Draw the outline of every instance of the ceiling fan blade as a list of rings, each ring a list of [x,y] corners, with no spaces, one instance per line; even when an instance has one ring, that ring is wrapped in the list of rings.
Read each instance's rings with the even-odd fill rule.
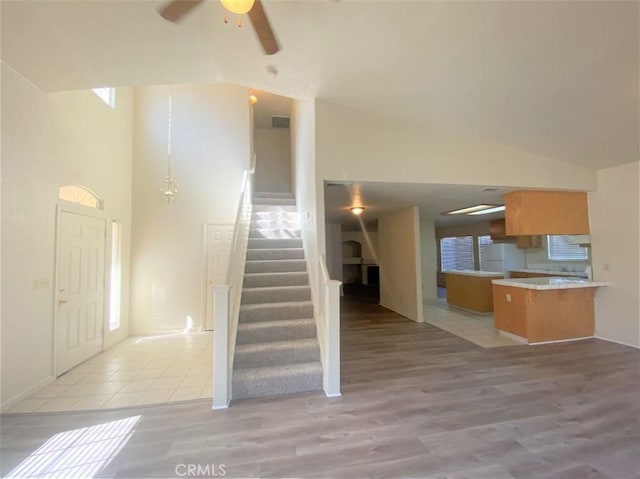
[[[183,16],[196,7],[201,4],[204,0],[174,0],[164,4],[158,11],[162,17],[171,22],[177,22],[181,20]]]
[[[263,7],[261,0],[255,0],[255,2],[248,14],[254,29],[266,55],[271,55],[277,53],[280,49],[276,38],[271,27]]]

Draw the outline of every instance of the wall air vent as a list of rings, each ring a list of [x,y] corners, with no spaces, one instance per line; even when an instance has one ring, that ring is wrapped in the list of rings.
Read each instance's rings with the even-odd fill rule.
[[[272,116],[272,117],[272,128],[290,128],[290,117]]]

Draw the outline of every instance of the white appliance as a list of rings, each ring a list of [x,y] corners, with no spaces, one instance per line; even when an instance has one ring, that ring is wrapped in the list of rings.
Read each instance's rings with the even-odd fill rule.
[[[525,254],[523,250],[517,248],[515,244],[505,243],[499,243],[495,244],[480,245],[480,271],[502,272],[507,279],[510,270],[525,269]]]

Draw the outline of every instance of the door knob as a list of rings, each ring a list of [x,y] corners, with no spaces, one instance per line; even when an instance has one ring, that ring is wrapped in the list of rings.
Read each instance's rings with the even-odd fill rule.
[[[64,304],[70,302],[67,300],[59,300],[59,305]]]

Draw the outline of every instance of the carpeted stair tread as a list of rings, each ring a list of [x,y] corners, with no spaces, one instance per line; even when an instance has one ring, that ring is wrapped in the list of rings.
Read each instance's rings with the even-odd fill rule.
[[[316,338],[316,327],[314,318],[306,318],[304,319],[296,319],[282,320],[264,321],[248,323],[242,323],[238,325],[237,338],[237,344],[244,344],[297,339]]]
[[[288,205],[295,205],[295,198],[291,197],[292,198],[276,197],[253,197],[253,205],[275,205],[279,206]]]
[[[286,272],[284,273],[249,273],[244,275],[243,286],[245,288],[265,287],[286,286],[301,286],[308,285],[308,276],[306,272]]]
[[[253,194],[253,198],[279,198],[290,199],[295,198],[294,193],[290,192],[265,192],[255,191]]]
[[[263,238],[250,238],[248,241],[248,249],[262,249],[299,248],[303,248],[303,244],[301,238],[286,238],[282,239],[278,238],[271,239]]]
[[[309,286],[287,286],[244,288],[241,297],[241,304],[258,304],[279,303],[288,302],[307,301],[311,299],[311,291]]]
[[[252,227],[249,231],[249,238],[279,239],[301,239],[301,233],[300,228],[298,225],[292,226],[272,227]]]
[[[245,266],[245,274],[258,273],[275,273],[298,272],[306,272],[306,261],[301,259],[294,259],[292,260],[264,260],[246,261]]]
[[[320,349],[316,338],[299,339],[242,344],[237,344],[235,354],[234,367],[240,369],[269,366],[283,364],[289,364],[319,360],[320,358]]]
[[[318,390],[322,388],[322,367],[319,361],[255,368],[239,369],[234,371],[233,382],[233,397],[237,399],[284,394],[307,391]]]
[[[262,249],[247,249],[247,261],[258,260],[271,260],[294,259],[304,259],[304,250],[301,248],[277,248],[273,249],[266,248]]]
[[[241,304],[240,308],[239,319],[239,323],[249,322],[279,320],[296,319],[311,317],[313,316],[313,306],[311,301],[300,301],[296,302],[265,303],[259,304]]]

